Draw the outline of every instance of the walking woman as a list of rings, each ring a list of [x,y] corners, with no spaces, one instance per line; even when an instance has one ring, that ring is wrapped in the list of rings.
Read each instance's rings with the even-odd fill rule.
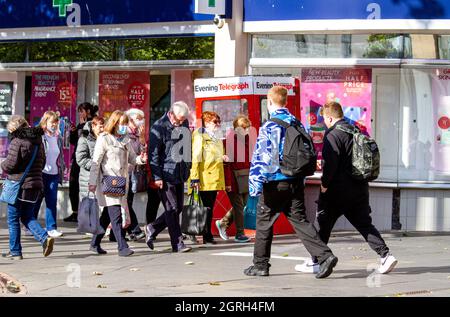
[[[54,240],[41,226],[37,220],[34,213],[35,206],[38,202],[44,187],[42,176],[42,171],[45,164],[45,155],[42,143],[42,136],[44,132],[40,127],[35,128],[31,128],[26,120],[21,116],[17,115],[13,115],[7,125],[7,129],[11,137],[11,141],[6,159],[2,162],[1,167],[8,175],[8,179],[16,181],[20,180],[28,166],[31,163],[29,170],[24,179],[15,205],[8,204],[7,211],[8,217],[9,239],[9,252],[2,256],[12,260],[19,260],[23,259],[22,255],[20,221],[31,232],[37,241],[41,243],[45,257],[51,254],[53,249]]]
[[[59,117],[54,111],[46,111],[43,116],[40,123],[40,127],[45,131],[42,140],[45,151],[45,165],[43,171],[44,196],[46,205],[46,226],[49,236],[56,238],[61,236],[64,234],[57,230],[57,204],[58,184],[62,184],[65,167],[63,152],[63,142],[58,129],[59,123]],[[35,215],[37,219],[43,198],[41,198],[35,206]]]
[[[103,210],[100,219],[100,225],[106,230],[110,222],[118,244],[119,256],[131,256],[134,252],[129,247],[125,239],[125,229],[129,221],[127,198],[126,194],[129,186],[128,168],[128,164],[137,164],[144,165],[147,161],[147,155],[145,152],[137,156],[131,146],[129,137],[127,135],[129,118],[121,111],[115,110],[105,125],[104,133],[100,134],[97,140],[95,147],[91,166],[89,184],[89,191],[95,192],[99,205]],[[100,244],[104,234],[100,234],[93,237],[91,244],[91,251],[100,254],[104,254],[107,252],[102,249]]]
[[[76,127],[73,123],[71,126],[70,137],[70,144],[74,146],[75,148],[71,158],[70,172],[69,187],[69,196],[73,213],[69,216],[64,219],[65,222],[77,222],[77,217],[79,202],[80,202],[79,198],[80,190],[79,183],[80,167],[76,160],[76,154],[78,146],[78,140],[82,137],[85,125],[91,121],[96,115],[98,111],[98,107],[93,105],[88,102],[84,102],[78,106],[79,123]]]
[[[236,234],[234,240],[242,243],[249,242],[250,238],[244,235],[244,208],[247,202],[249,189],[248,182],[248,178],[251,160],[250,157],[251,150],[249,131],[251,124],[250,120],[244,115],[237,116],[233,123],[234,130],[229,130],[226,137],[225,146],[227,155],[231,161],[224,164],[226,189],[229,199],[233,208],[221,219],[216,221],[215,224],[219,232],[220,236],[223,240],[229,240],[226,231],[234,221],[236,228]]]
[[[216,244],[211,231],[211,226],[213,213],[213,209],[216,199],[218,190],[225,190],[225,185],[223,161],[228,159],[224,155],[223,142],[216,136],[220,128],[221,121],[219,116],[214,112],[206,112],[202,113],[202,119],[203,127],[194,131],[192,138],[192,151],[193,155],[192,160],[192,166],[190,175],[191,179],[191,187],[198,190],[204,206],[209,208],[207,219],[207,231],[203,236],[203,244]]]

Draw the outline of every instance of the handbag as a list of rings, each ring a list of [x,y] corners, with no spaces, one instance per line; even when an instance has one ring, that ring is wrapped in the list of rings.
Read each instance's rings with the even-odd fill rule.
[[[131,189],[133,193],[135,193],[146,192],[148,187],[148,182],[147,173],[144,169],[136,168],[132,171],[131,176]]]
[[[249,169],[242,169],[238,170],[233,170],[233,173],[235,177],[237,183],[238,189],[239,194],[245,194],[249,193]]]
[[[204,235],[207,231],[207,216],[209,211],[209,207],[204,207],[198,192],[198,190],[194,190],[190,196],[189,200],[189,204],[183,207],[182,215],[181,230],[183,234],[192,235]]]
[[[109,196],[117,197],[121,197],[126,195],[126,178],[121,176],[110,176],[104,175],[102,179],[102,191],[104,195]]]
[[[102,234],[106,231],[101,227],[99,219],[99,208],[97,200],[94,193],[89,192],[87,196],[83,198],[81,202],[79,207],[77,219],[78,223],[77,232],[81,233]],[[94,195],[92,199],[90,194]]]
[[[34,150],[32,157],[19,181],[15,181],[7,179],[4,181],[2,191],[0,195],[0,201],[13,205],[16,203],[21,187],[30,169],[36,158],[39,146],[37,145]]]

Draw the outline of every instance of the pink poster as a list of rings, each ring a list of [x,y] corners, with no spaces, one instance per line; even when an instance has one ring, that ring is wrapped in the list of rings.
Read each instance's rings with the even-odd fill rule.
[[[433,114],[435,140],[434,138],[434,148],[433,163],[432,165],[437,172],[450,173],[450,69],[438,69],[432,77]]]
[[[326,128],[322,118],[319,113],[322,106],[326,103],[332,101],[338,102],[343,106],[344,115],[348,121],[358,126],[364,132],[371,134],[371,119],[372,89],[371,81],[372,77],[372,73],[371,69],[302,69],[301,94],[301,113],[302,123],[310,132],[318,154],[318,168],[320,171],[321,167],[323,140]]]
[[[69,142],[70,132],[70,127],[71,123],[76,124],[77,104],[77,84],[78,74],[70,72],[34,72],[32,75],[32,87],[30,117],[30,124],[34,126],[38,125],[43,114],[47,111],[54,111],[60,114],[60,127],[59,131],[63,139],[63,150],[66,167],[64,179],[68,181],[69,177],[70,161],[73,149]]]

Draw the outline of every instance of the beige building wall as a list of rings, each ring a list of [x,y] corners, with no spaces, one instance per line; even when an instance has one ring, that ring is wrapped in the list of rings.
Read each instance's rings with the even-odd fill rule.
[[[434,35],[422,34],[411,34],[412,48],[413,58],[422,59],[435,59],[439,58],[437,43],[436,39]]]

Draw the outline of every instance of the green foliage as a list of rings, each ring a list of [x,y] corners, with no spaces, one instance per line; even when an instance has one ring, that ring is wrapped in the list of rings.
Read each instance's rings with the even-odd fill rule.
[[[397,39],[400,36],[397,34],[371,34],[368,39],[368,46],[365,51],[363,55],[364,58],[401,58],[399,50],[394,46],[393,41]]]
[[[85,61],[150,60],[212,59],[214,58],[214,37],[195,37],[191,38],[187,37],[179,38],[173,38],[152,38],[123,40],[69,41],[29,42],[5,43],[0,43],[0,62],[4,63],[25,62],[72,62]]]

